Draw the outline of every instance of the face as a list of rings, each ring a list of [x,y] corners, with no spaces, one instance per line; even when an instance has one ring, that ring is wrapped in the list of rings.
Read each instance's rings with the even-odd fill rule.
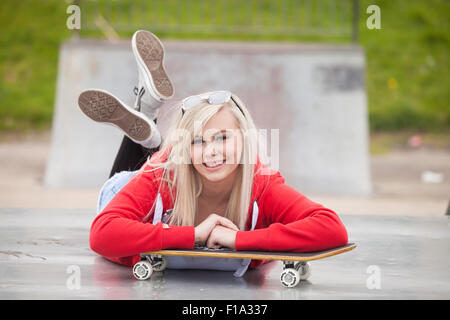
[[[230,110],[225,107],[215,114],[203,127],[201,131],[201,135],[195,136],[191,145],[191,160],[196,171],[202,178],[212,182],[220,182],[225,180],[234,176],[238,167],[242,153],[242,135],[237,124],[237,121]]]

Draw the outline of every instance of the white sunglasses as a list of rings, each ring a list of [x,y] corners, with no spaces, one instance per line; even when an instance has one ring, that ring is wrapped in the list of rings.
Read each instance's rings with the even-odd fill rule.
[[[183,99],[181,108],[183,116],[187,110],[194,108],[206,100],[210,104],[215,104],[226,103],[231,99],[236,105],[245,117],[244,113],[239,105],[236,101],[232,96],[231,92],[227,91],[215,91],[210,93],[208,97],[197,95],[190,96],[184,99]]]

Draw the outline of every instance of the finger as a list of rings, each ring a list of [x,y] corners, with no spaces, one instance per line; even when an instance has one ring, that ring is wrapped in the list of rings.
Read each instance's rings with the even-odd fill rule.
[[[215,213],[208,215],[208,219],[210,219],[215,222],[213,223],[216,224],[220,224],[229,227],[233,226],[233,228],[237,228],[237,226],[229,219],[225,217]]]
[[[211,237],[210,237],[207,242],[206,245],[208,248],[213,248],[214,246],[215,241],[212,240]]]
[[[207,247],[211,249],[217,249],[221,247],[221,245],[219,243],[212,241],[211,242],[207,244]]]
[[[229,219],[222,217],[218,220],[219,224],[226,227],[234,230],[239,231],[238,227],[231,221]]]

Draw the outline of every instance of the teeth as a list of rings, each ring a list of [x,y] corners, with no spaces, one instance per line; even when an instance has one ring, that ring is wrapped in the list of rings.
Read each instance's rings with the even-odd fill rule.
[[[209,167],[215,167],[220,165],[224,162],[222,160],[221,162],[213,163],[214,164],[209,164],[205,163],[206,166]]]

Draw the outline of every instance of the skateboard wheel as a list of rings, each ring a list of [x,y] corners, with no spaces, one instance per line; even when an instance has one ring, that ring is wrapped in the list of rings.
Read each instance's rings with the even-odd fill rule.
[[[167,258],[163,256],[159,258],[153,259],[153,265],[152,263],[153,270],[157,272],[161,272],[165,270],[166,268],[168,263]]]
[[[281,283],[285,286],[291,288],[291,287],[295,287],[300,281],[300,273],[294,268],[287,268],[282,271],[280,279]]]
[[[145,280],[149,279],[153,272],[153,268],[151,264],[147,261],[140,261],[135,264],[133,268],[133,274],[136,279],[141,280]]]
[[[306,280],[310,277],[311,273],[311,271],[310,264],[306,262],[306,263],[299,262],[295,267],[298,272],[299,272],[300,276],[300,280]]]

